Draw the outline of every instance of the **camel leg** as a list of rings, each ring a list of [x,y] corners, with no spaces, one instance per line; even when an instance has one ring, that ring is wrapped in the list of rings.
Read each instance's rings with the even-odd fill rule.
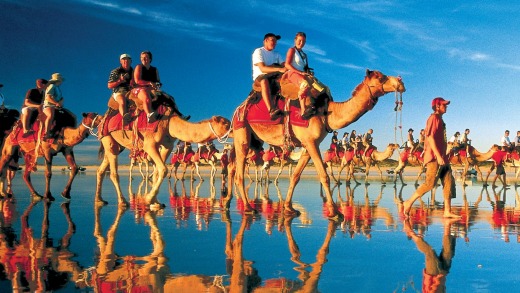
[[[479,167],[478,164],[475,164],[474,166],[480,179],[480,181],[483,181],[483,176],[482,172]]]
[[[204,181],[204,180],[201,175],[200,172],[200,168],[199,164],[201,163],[196,162],[198,163],[194,163],[196,171],[196,173],[198,177],[201,182]]]
[[[250,204],[245,190],[244,181],[244,173],[246,165],[246,156],[248,152],[250,140],[250,131],[246,128],[242,128],[234,131],[234,143],[236,155],[235,162],[236,166],[235,181],[241,199],[243,203],[243,213],[257,213]]]
[[[371,161],[369,160],[368,159],[365,165],[366,168],[365,173],[365,185],[369,185],[368,178],[370,170],[371,165]]]
[[[328,161],[330,162],[327,162],[327,167],[329,168],[331,177],[333,178],[336,183],[339,183],[339,175],[337,180],[335,176],[334,175],[333,166],[332,161]]]
[[[8,145],[4,145],[3,149],[2,150],[2,155],[0,159],[0,198],[5,197],[7,197],[9,194],[7,189],[9,185],[8,180],[9,172],[8,174],[9,163],[12,159],[13,158],[13,154],[18,152],[18,148],[14,146]]]
[[[146,151],[156,167],[157,173],[156,171],[157,177],[153,184],[151,189],[145,197],[145,202],[147,205],[154,204],[159,204],[162,206],[164,206],[157,201],[157,196],[160,187],[166,175],[167,171],[164,161],[162,159],[161,155],[158,151],[158,146],[156,142],[151,138],[145,137],[143,148]]]
[[[52,176],[52,164],[53,158],[51,154],[50,155],[50,150],[46,150],[44,155],[45,163],[45,191],[43,197],[45,199],[49,201],[54,201],[55,199],[52,195],[51,191],[50,190],[50,184]]]
[[[104,179],[106,169],[110,166],[110,178],[115,188],[118,199],[118,204],[121,206],[128,206],[128,203],[124,197],[120,185],[118,171],[118,162],[119,146],[115,140],[109,136],[105,136],[101,141],[105,152],[103,160],[98,169],[96,174],[97,180],[95,199],[95,204],[101,204],[105,205],[108,203],[102,199],[101,195],[103,179]]]
[[[61,194],[63,198],[67,199],[71,199],[70,193],[72,184],[78,172],[79,172],[78,167],[75,161],[74,155],[72,151],[66,151],[65,156],[67,162],[69,167],[70,167],[69,178],[67,183],[64,189]]]
[[[379,164],[376,163],[375,165],[377,168],[379,172],[380,178],[382,184],[386,184],[386,183],[383,178],[383,174],[379,165]]]
[[[276,177],[275,178],[274,183],[277,183],[280,176],[283,171],[285,165],[283,161],[281,161],[279,170]]]
[[[296,184],[299,182],[302,173],[304,169],[310,158],[315,162],[315,167],[319,178],[323,188],[325,192],[326,200],[326,204],[329,212],[328,217],[331,219],[337,219],[342,217],[337,208],[333,200],[330,188],[330,180],[322,161],[321,155],[316,144],[309,143],[306,147],[306,152],[302,156],[299,161],[294,174],[291,178],[285,203],[284,204],[284,211],[291,212],[292,208],[292,198]]]
[[[357,185],[361,184],[356,180],[354,173],[355,166],[356,164],[352,161],[350,164],[349,169],[350,177],[356,184]],[[349,179],[348,181],[350,181]]]

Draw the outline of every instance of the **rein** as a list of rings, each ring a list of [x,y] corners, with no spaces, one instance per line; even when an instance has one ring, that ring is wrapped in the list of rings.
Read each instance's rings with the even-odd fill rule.
[[[91,124],[92,126],[88,126],[82,122],[82,125],[89,130],[89,133],[93,136],[97,138],[98,136],[98,132],[100,131],[96,132],[94,130],[95,127],[93,126],[97,118],[99,117],[99,115],[95,115],[97,116],[93,119]]]
[[[208,121],[208,123],[209,127],[212,132],[216,137],[217,141],[222,144],[227,143],[227,141],[232,130],[232,120],[229,129],[226,133],[221,136],[218,135],[214,129],[211,123],[211,122]]]

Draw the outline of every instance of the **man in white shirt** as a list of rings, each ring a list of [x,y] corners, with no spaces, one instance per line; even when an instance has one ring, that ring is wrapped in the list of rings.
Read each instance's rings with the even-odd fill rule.
[[[277,42],[281,37],[272,33],[268,33],[264,36],[263,47],[257,48],[253,53],[252,57],[253,81],[260,82],[262,98],[266,105],[272,121],[282,114],[281,110],[274,106],[271,99],[271,95],[269,83],[269,79],[279,73],[283,73],[286,71],[282,57],[275,49]]]
[[[509,130],[506,130],[503,137],[501,139],[501,146],[505,147],[505,150],[509,152],[512,150],[512,145],[509,138]]]

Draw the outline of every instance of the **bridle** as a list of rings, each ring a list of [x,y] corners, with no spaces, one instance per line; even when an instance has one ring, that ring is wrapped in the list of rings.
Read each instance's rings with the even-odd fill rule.
[[[232,125],[230,125],[229,130],[221,136],[218,135],[214,129],[211,123],[212,122],[208,122],[209,127],[212,132],[216,137],[217,141],[222,144],[227,143],[227,141],[231,132],[232,128]]]
[[[89,126],[82,122],[82,125],[89,130],[89,132],[92,136],[97,137],[98,137],[98,133],[99,131],[96,133],[94,130],[95,126],[94,125],[97,118],[101,116],[97,114],[96,113],[96,118],[95,116],[91,123],[91,126]]]

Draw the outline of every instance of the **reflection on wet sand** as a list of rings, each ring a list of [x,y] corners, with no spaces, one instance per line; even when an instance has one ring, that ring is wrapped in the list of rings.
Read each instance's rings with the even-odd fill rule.
[[[165,243],[157,225],[155,212],[146,211],[143,217],[145,224],[150,227],[150,238],[153,249],[150,254],[141,257],[136,255],[118,256],[114,250],[117,231],[121,218],[125,211],[125,208],[119,208],[116,215],[113,223],[107,232],[106,236],[103,236],[101,225],[100,216],[102,207],[98,205],[95,208],[95,214],[94,235],[97,239],[99,254],[96,265],[83,271],[82,275],[76,282],[76,286],[93,288],[95,292],[158,292],[163,291],[166,285],[166,280],[170,272],[167,262],[168,260],[164,254]]]
[[[18,240],[8,224],[14,210],[14,204],[10,201],[2,201],[2,226],[0,240],[1,264],[5,272],[6,277],[10,280],[14,292],[43,292],[56,290],[66,286],[68,282],[78,277],[81,271],[79,264],[71,259],[76,255],[68,250],[71,238],[75,231],[75,225],[72,221],[68,202],[62,204],[61,207],[68,225],[66,232],[60,240],[58,245],[54,246],[53,239],[49,237],[49,210],[51,206],[51,202],[42,202],[44,210],[40,238],[35,237],[33,229],[29,225],[29,216],[32,210],[40,201],[35,201],[30,204],[21,216],[21,234]]]
[[[458,220],[445,220],[444,225],[444,229],[442,241],[442,249],[439,255],[424,239],[424,235],[422,232],[416,233],[412,228],[412,221],[409,219],[403,222],[403,230],[408,237],[413,240],[418,250],[424,254],[425,260],[425,266],[422,273],[422,292],[446,292],[446,278],[452,266],[452,260],[455,254],[456,237],[451,234],[451,225]]]

